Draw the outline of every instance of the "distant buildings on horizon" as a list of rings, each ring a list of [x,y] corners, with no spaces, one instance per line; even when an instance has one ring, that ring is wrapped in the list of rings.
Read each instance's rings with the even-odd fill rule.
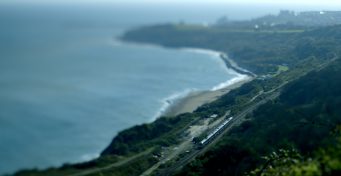
[[[237,21],[229,20],[226,16],[219,19],[216,24],[218,26],[229,26],[250,27],[260,29],[269,28],[273,28],[277,26],[307,26],[311,27],[318,26],[325,26],[341,24],[341,11],[312,11],[298,12],[287,10],[281,10],[278,15],[267,15],[257,18],[251,20],[241,21]]]

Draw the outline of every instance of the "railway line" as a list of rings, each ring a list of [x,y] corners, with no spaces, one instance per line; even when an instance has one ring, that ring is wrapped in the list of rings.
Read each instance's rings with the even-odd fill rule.
[[[261,91],[255,96],[247,103],[246,102],[247,107],[239,113],[234,116],[231,122],[227,123],[222,130],[215,134],[211,136],[207,142],[202,140],[201,142],[206,143],[200,147],[192,143],[190,152],[185,155],[181,158],[177,160],[174,164],[169,167],[161,169],[156,170],[153,174],[154,175],[167,176],[172,175],[178,171],[196,157],[208,150],[212,146],[218,142],[222,136],[232,129],[234,127],[240,125],[244,121],[246,116],[263,104],[278,97],[282,88],[289,83],[296,80],[312,71],[318,71],[322,69],[338,58],[335,57],[329,61],[318,66],[317,67],[306,70],[301,74],[297,75],[296,77],[289,80],[284,81],[283,83],[276,87],[272,89],[265,92]],[[225,115],[223,118],[227,117]]]
[[[267,92],[267,94],[271,94],[265,98],[251,105],[243,111],[238,114],[227,124],[225,128],[222,129],[222,131],[209,140],[207,144],[203,145],[200,147],[196,147],[196,145],[192,144],[192,151],[186,155],[170,167],[157,171],[159,172],[154,174],[158,175],[163,176],[169,176],[180,170],[181,170],[181,168],[187,164],[196,157],[208,150],[209,148],[218,142],[220,138],[234,127],[239,125],[245,120],[245,116],[253,111],[263,104],[270,100],[274,99],[280,95],[280,92],[276,90],[276,91]],[[283,86],[282,84],[281,87]]]

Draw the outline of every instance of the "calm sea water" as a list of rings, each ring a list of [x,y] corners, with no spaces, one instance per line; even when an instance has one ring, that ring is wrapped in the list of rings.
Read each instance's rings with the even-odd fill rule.
[[[127,44],[115,40],[124,30],[141,25],[162,22],[176,22],[181,21],[201,23],[210,23],[220,16],[228,14],[233,17],[243,19],[261,15],[265,13],[276,12],[273,8],[267,11],[260,9],[253,11],[246,16],[237,15],[238,8],[232,8],[227,12],[228,7],[214,6],[210,7],[202,6],[194,8],[187,6],[165,6],[161,5],[151,7],[126,5],[114,6],[79,6],[71,5],[45,6],[35,5],[30,6],[2,5],[0,9],[0,168],[0,174],[13,172],[19,169],[36,167],[41,168],[88,160],[97,156],[106,147],[117,132],[131,126],[151,121],[161,114],[170,100],[184,96],[191,91],[198,90],[208,90],[221,83],[236,77],[235,73],[225,68],[221,60],[214,55],[156,47]]]

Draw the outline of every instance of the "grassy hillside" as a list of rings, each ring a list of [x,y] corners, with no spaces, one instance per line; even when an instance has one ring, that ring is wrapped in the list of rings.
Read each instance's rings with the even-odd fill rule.
[[[315,175],[332,175],[341,171],[341,159],[339,150],[337,150],[341,143],[339,138],[340,134],[334,135],[333,130],[338,129],[341,122],[341,81],[341,61],[337,60],[321,71],[315,71],[287,85],[279,98],[262,106],[251,115],[250,114],[249,120],[224,137],[218,145],[191,163],[178,175],[242,175],[248,173],[258,167],[255,172],[262,170],[263,166],[269,161],[269,157],[278,157],[276,169],[272,169],[273,163],[267,164],[266,169],[262,173],[265,175],[274,175],[279,174],[282,170],[280,161],[284,162],[286,158],[296,159],[298,163],[302,163],[302,169],[306,161],[311,162],[314,166],[313,171],[318,170]],[[292,154],[288,156],[280,158],[279,154],[274,156],[272,153],[283,153],[283,151],[296,151],[296,155]],[[289,163],[284,167],[289,168],[296,163]],[[314,163],[307,158],[311,158],[315,163]],[[320,162],[321,157],[325,160]],[[298,153],[300,157],[295,158]],[[322,164],[327,162],[329,165]],[[306,175],[302,173],[298,175]]]
[[[32,175],[69,175],[92,171],[89,175],[138,175],[157,162],[161,148],[171,146],[179,142],[183,134],[184,129],[189,127],[195,121],[213,114],[223,115],[227,110],[231,110],[231,115],[236,114],[248,105],[251,100],[264,98],[258,93],[270,91],[288,82],[281,90],[281,94],[278,98],[263,105],[251,114],[243,124],[226,134],[220,142],[204,154],[193,161],[182,170],[178,175],[242,175],[246,174],[261,175],[279,175],[283,169],[288,172],[296,169],[302,171],[306,169],[314,171],[315,175],[332,175],[340,172],[340,158],[338,133],[332,133],[340,127],[341,113],[341,64],[339,60],[341,43],[341,26],[328,27],[306,31],[290,29],[271,31],[233,30],[222,28],[182,25],[157,25],[159,26],[145,27],[127,32],[121,39],[130,41],[157,44],[172,47],[197,47],[217,50],[226,52],[242,66],[258,74],[271,75],[267,77],[260,77],[221,97],[213,103],[207,104],[199,108],[193,113],[182,114],[176,117],[163,117],[150,124],[139,125],[123,131],[118,134],[98,159],[89,162],[48,169],[44,171],[33,170],[17,172],[17,176]]]
[[[242,67],[247,69],[257,74],[264,74],[275,73],[278,69],[278,65],[285,65],[292,67],[299,61],[310,56],[315,56],[321,58],[328,58],[333,57],[334,44],[340,42],[340,39],[337,31],[341,27],[327,28],[316,30],[300,30],[292,29],[290,30],[286,29],[273,31],[239,30],[219,27],[202,27],[180,24],[176,25],[170,24],[165,25],[159,25],[140,28],[126,32],[121,38],[128,41],[157,44],[169,47],[193,47],[210,49],[225,52]]]

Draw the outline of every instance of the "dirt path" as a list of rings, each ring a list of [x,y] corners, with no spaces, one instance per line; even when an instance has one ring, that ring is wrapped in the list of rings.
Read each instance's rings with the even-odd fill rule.
[[[141,174],[140,176],[147,176],[154,172],[160,165],[165,163],[173,159],[183,152],[187,151],[187,150],[192,148],[192,142],[190,140],[186,140],[176,147],[173,147],[173,151],[169,152],[171,153],[163,159],[161,160],[157,163]]]
[[[130,157],[126,158],[122,160],[109,165],[104,167],[91,169],[80,172],[75,174],[69,175],[70,176],[85,176],[87,175],[96,173],[111,169],[115,167],[118,167],[128,163],[129,162],[135,159],[144,155],[146,155],[152,152],[153,148],[151,148],[145,151]]]

